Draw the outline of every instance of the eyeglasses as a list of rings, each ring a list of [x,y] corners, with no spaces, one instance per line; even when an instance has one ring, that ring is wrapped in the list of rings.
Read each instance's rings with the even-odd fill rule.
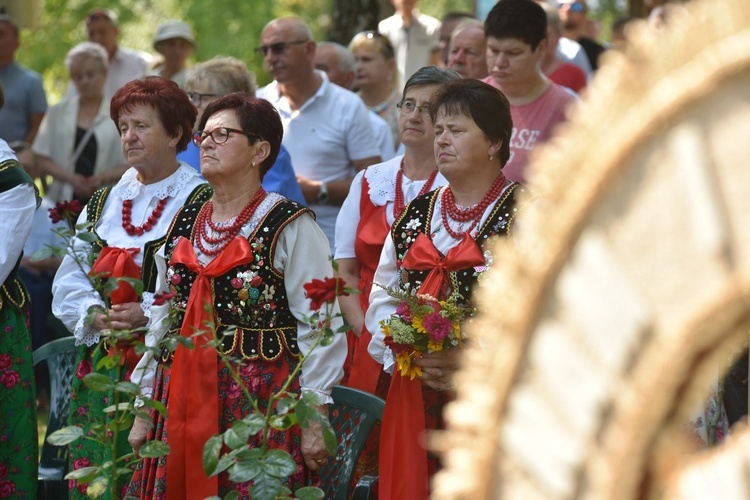
[[[420,112],[422,116],[426,118],[430,116],[430,103],[426,103],[421,105],[416,105],[414,101],[407,100],[403,102],[397,103],[396,106],[400,111],[401,115],[411,115],[416,109]]]
[[[557,4],[559,8],[567,7],[569,11],[579,13],[585,13],[586,7],[583,3],[579,2],[568,3],[566,2],[561,2]]]
[[[299,41],[281,42],[275,43],[268,45],[262,45],[254,49],[257,55],[265,57],[268,54],[269,50],[275,55],[279,55],[284,53],[288,46],[293,45],[307,43],[309,40],[297,40]]]
[[[231,133],[241,134],[251,138],[257,138],[257,136],[253,134],[249,134],[241,130],[223,127],[219,127],[211,131],[198,131],[192,134],[192,140],[195,146],[200,147],[203,141],[205,141],[209,135],[215,144],[221,144],[226,143]]]
[[[202,99],[205,97],[217,97],[217,94],[204,93],[190,92],[186,92],[190,100],[195,106],[200,107],[202,103]]]

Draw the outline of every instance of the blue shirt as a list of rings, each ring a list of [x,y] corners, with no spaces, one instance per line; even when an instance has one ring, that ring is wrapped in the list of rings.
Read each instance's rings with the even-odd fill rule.
[[[47,102],[41,78],[39,74],[14,62],[4,68],[0,69],[0,82],[3,87],[5,98],[5,105],[0,111],[0,137],[9,143],[20,140],[25,140],[30,128],[29,115],[40,113],[45,113],[47,109]]]
[[[276,192],[307,207],[307,204],[297,181],[295,173],[292,165],[290,156],[286,148],[282,145],[275,163],[272,166],[266,173],[262,181],[262,185],[265,190],[271,192]],[[195,169],[200,173],[200,149],[191,142],[188,143],[187,150],[177,155],[177,160],[183,161]]]

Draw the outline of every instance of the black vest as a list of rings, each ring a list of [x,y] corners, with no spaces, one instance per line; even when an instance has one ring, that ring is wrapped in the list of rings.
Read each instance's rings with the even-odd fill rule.
[[[271,208],[248,238],[254,257],[253,262],[235,267],[224,275],[211,280],[212,297],[214,308],[214,321],[217,337],[222,337],[222,352],[232,356],[251,360],[260,358],[270,361],[276,359],[285,352],[299,358],[297,342],[297,320],[290,311],[283,276],[273,266],[275,251],[279,236],[286,225],[310,210],[290,200],[282,199]],[[189,294],[196,274],[185,266],[178,264],[168,266],[166,278],[172,292],[176,293],[173,320],[167,335],[179,335],[184,317]],[[182,208],[178,213],[168,233],[165,254],[169,262],[179,237],[184,237],[193,242],[195,222],[204,203],[196,203]],[[163,361],[167,361],[172,355],[165,349],[162,354]]]
[[[412,289],[418,288],[430,272],[429,270],[421,271],[403,269],[402,264],[405,255],[420,233],[424,233],[428,238],[432,233],[431,222],[435,206],[442,189],[438,189],[413,200],[407,207],[399,219],[395,221],[391,231],[397,257],[397,266],[399,270],[399,286],[403,287],[408,283]],[[524,186],[516,183],[507,188],[498,201],[485,222],[480,228],[475,240],[482,250],[486,251],[488,241],[491,236],[506,236],[510,234],[518,210],[517,205],[517,198],[527,191]],[[474,285],[483,270],[469,268],[450,272],[450,287],[453,292],[458,292],[469,302]],[[418,225],[413,221],[420,221]]]
[[[150,292],[154,292],[156,285],[157,271],[154,257],[158,249],[163,245],[166,240],[166,235],[159,238],[148,242],[144,245],[143,252],[143,263],[141,269],[141,280],[144,286],[144,290]],[[87,214],[87,222],[91,223],[88,230],[94,233],[94,225],[100,218],[107,199],[112,189],[112,186],[106,186],[96,191],[89,201],[86,206]],[[213,194],[212,188],[207,184],[201,184],[194,189],[185,201],[185,205],[207,201]],[[95,260],[103,247],[107,246],[107,242],[99,238],[92,243]]]

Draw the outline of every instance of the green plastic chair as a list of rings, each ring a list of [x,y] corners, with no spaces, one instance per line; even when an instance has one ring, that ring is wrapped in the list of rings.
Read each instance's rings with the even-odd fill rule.
[[[342,386],[335,386],[332,391],[333,404],[329,404],[329,418],[338,440],[338,444],[335,456],[326,461],[320,471],[321,485],[326,499],[343,500],[351,498],[355,500],[375,498],[375,490],[377,483],[377,471],[370,472],[359,480],[355,487],[351,489],[351,484],[355,467],[364,448],[368,437],[375,423],[381,420],[385,402],[380,398],[366,392]]]
[[[67,337],[52,341],[33,351],[33,362],[34,366],[46,361],[50,377],[50,414],[38,469],[38,498],[62,499],[67,497],[68,489],[63,478],[65,474],[68,455],[68,446],[53,446],[47,442],[47,437],[53,432],[66,425],[68,419],[69,405],[73,379],[76,369],[76,354],[75,337]]]

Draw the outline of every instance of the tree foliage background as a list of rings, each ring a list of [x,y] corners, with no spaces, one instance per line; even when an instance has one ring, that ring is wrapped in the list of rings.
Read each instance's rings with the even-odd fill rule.
[[[166,19],[181,19],[192,25],[198,46],[192,61],[202,61],[217,55],[230,55],[243,60],[256,75],[260,85],[268,83],[270,79],[264,68],[262,59],[256,56],[253,50],[257,45],[262,28],[273,18],[288,15],[298,16],[308,22],[317,40],[331,39],[343,42],[350,36],[345,32],[360,28],[349,26],[337,30],[334,25],[334,8],[356,4],[374,6],[379,9],[379,19],[391,15],[393,11],[388,0],[44,0],[39,13],[39,22],[34,30],[24,29],[22,33],[22,45],[18,55],[19,62],[43,74],[50,104],[55,104],[64,92],[69,80],[64,63],[65,53],[77,43],[87,39],[82,20],[91,11],[98,8],[112,9],[120,16],[120,45],[156,54],[152,46],[152,38],[158,25]],[[438,18],[450,10],[473,11],[473,0],[424,0],[420,5],[421,11]],[[363,25],[360,29],[374,29],[377,25]]]

